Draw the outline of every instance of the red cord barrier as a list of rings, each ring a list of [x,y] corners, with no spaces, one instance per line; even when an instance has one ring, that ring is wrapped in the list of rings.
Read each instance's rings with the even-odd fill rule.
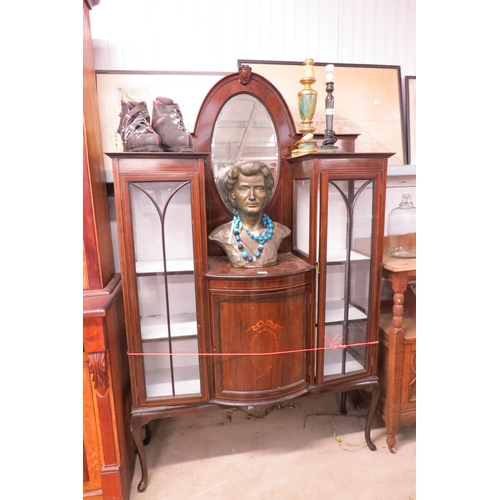
[[[334,344],[334,341],[330,341],[326,335],[328,346],[303,349],[279,351],[267,352],[243,352],[223,353],[207,352],[185,353],[152,353],[130,352],[126,352],[130,356],[258,356],[273,355],[295,353],[325,350],[344,349],[350,347],[375,344],[379,344],[379,341],[362,342],[350,344]]]

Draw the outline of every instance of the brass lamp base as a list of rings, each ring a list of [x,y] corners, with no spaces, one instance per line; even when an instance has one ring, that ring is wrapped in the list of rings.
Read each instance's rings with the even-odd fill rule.
[[[293,150],[291,156],[294,157],[306,154],[318,152],[319,148],[316,142],[312,133],[310,133],[303,136],[296,144],[298,147],[297,149]]]

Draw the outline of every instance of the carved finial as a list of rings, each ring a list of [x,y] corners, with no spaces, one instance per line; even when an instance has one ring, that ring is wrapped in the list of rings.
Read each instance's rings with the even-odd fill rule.
[[[252,70],[250,66],[243,64],[242,64],[239,69],[240,81],[241,84],[245,85],[249,83],[251,76],[251,74]]]

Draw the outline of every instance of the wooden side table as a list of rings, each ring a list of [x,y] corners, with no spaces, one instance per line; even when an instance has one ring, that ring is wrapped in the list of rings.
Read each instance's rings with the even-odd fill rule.
[[[385,422],[387,433],[387,442],[389,450],[395,454],[396,435],[402,425],[410,425],[416,422],[416,320],[415,316],[416,304],[416,259],[404,259],[384,257],[383,264],[383,277],[391,282],[393,294],[392,312],[382,308],[380,318],[378,363],[381,393],[379,404],[379,410]]]

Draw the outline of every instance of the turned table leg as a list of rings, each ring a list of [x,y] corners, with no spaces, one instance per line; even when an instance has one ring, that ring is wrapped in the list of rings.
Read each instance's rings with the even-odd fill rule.
[[[400,396],[402,384],[402,370],[399,368],[403,365],[404,357],[404,332],[402,327],[403,323],[404,303],[404,294],[407,287],[407,272],[397,273],[392,275],[393,301],[392,333],[390,331],[389,346],[388,372],[393,375],[388,378],[387,389],[386,419],[387,437],[386,441],[390,452],[395,454],[396,435],[399,430],[400,424],[400,411],[401,405]]]

